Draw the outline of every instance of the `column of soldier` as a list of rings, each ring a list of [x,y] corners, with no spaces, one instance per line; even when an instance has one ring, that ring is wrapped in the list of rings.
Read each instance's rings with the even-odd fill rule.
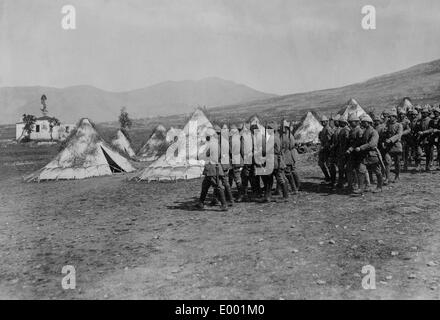
[[[262,129],[255,125],[246,124],[239,126],[231,125],[229,132],[230,155],[229,159],[232,160],[232,148],[231,137],[238,134],[239,136],[244,130],[249,130],[252,136],[252,140],[247,142],[252,145],[247,148],[242,148],[246,142],[241,135],[240,142],[240,164],[222,164],[220,160],[215,164],[208,161],[205,165],[204,172],[204,179],[202,183],[202,189],[197,207],[202,210],[210,187],[214,189],[211,205],[216,205],[220,200],[221,210],[227,211],[228,206],[232,206],[234,202],[248,201],[269,202],[273,200],[272,193],[272,188],[275,181],[276,187],[275,195],[282,195],[281,201],[286,202],[289,198],[289,193],[297,194],[300,187],[300,179],[295,166],[298,154],[289,123],[284,120],[282,125],[272,122],[266,125],[264,129],[269,129],[273,130],[273,141],[274,162],[273,171],[269,174],[259,174],[257,167],[262,166],[255,162],[255,157],[252,155],[252,163],[248,164],[243,161],[245,149],[250,150],[254,144],[255,134],[255,130]],[[221,128],[216,124],[213,130],[207,132],[207,137],[215,137],[219,142],[221,138]],[[235,199],[232,192],[232,187],[235,182],[237,190],[237,194]],[[266,139],[262,139],[263,155],[265,152],[265,143]]]
[[[396,108],[384,111],[381,115],[374,114],[370,115],[364,114],[359,117],[352,113],[347,118],[337,115],[331,119],[332,125],[327,117],[322,117],[321,123],[324,127],[319,136],[321,144],[318,163],[325,177],[325,183],[333,189],[340,189],[354,195],[362,195],[367,192],[382,193],[383,187],[391,183],[397,183],[400,179],[401,168],[403,163],[403,171],[408,171],[409,166],[414,162],[416,172],[421,172],[422,157],[425,153],[425,170],[428,172],[432,170],[432,162],[435,148],[439,155],[440,113],[439,106],[433,107],[428,104],[423,107],[417,106],[407,110]],[[376,178],[376,189],[371,188],[374,178]],[[437,156],[437,162],[440,170],[440,158]],[[395,175],[391,176],[391,167]]]
[[[332,190],[337,190],[357,196],[367,192],[378,193],[383,191],[383,186],[400,181],[401,165],[406,172],[414,162],[416,172],[420,172],[423,153],[425,157],[425,171],[431,171],[435,148],[440,155],[440,107],[418,106],[408,110],[392,108],[379,114],[364,114],[359,117],[355,114],[349,114],[348,117],[336,115],[331,120],[324,116],[320,119],[323,129],[319,134],[320,148],[318,155],[318,164],[324,175],[326,185]],[[266,129],[274,129],[274,169],[271,174],[258,176],[255,172],[256,164],[206,164],[202,189],[197,207],[203,209],[210,186],[214,189],[213,199],[210,205],[216,205],[220,200],[221,210],[225,211],[236,202],[254,200],[264,202],[272,201],[272,190],[275,179],[276,184],[275,195],[282,195],[281,201],[286,202],[289,198],[289,189],[292,194],[297,194],[300,188],[300,180],[296,167],[299,146],[295,143],[291,129],[286,121],[280,126],[274,122],[266,125]],[[232,125],[230,129],[231,135],[249,129],[253,135],[258,126],[246,124],[240,127]],[[221,128],[215,125],[212,135],[220,136]],[[234,182],[238,191],[235,201],[231,189]],[[437,157],[438,170],[440,170],[440,157]],[[376,183],[376,188],[372,188],[372,183]],[[393,166],[394,177],[391,176]],[[252,191],[249,193],[249,183]]]

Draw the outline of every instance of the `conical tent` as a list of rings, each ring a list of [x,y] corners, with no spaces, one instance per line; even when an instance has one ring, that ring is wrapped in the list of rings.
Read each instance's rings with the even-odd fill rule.
[[[132,158],[135,157],[135,153],[131,146],[130,142],[126,136],[122,131],[123,130],[118,130],[116,134],[116,137],[112,140],[112,144],[117,150],[123,154],[127,155]]]
[[[412,103],[410,98],[406,97],[398,104],[397,109],[399,111],[401,110],[406,113],[410,110],[412,110],[414,107]]]
[[[363,110],[363,109],[355,99],[351,98],[340,110],[338,113],[338,114],[347,118],[351,114],[355,114],[359,117],[363,114],[367,113]]]
[[[167,132],[165,127],[159,124],[155,129],[150,137],[147,141],[141,148],[138,153],[138,159],[141,161],[154,161],[158,159],[162,155],[165,153],[170,144],[167,140]]]
[[[131,172],[135,170],[128,160],[115,151],[102,139],[88,119],[82,119],[76,128],[66,142],[65,148],[50,162],[45,167],[25,178],[27,182],[34,181],[57,180],[70,179],[81,179],[91,177],[109,175],[122,172]]]
[[[200,109],[197,109],[183,129],[181,130],[177,140],[168,148],[167,152],[145,169],[137,176],[133,179],[150,181],[155,180],[167,180],[190,179],[202,177],[205,161],[199,159],[198,155],[201,154],[206,147],[206,142],[205,137],[207,128],[213,128],[211,123]]]
[[[311,112],[308,112],[306,116],[299,127],[296,131],[294,135],[294,139],[296,143],[300,144],[315,143],[319,143],[319,136],[318,138],[320,132],[323,128],[321,124]]]

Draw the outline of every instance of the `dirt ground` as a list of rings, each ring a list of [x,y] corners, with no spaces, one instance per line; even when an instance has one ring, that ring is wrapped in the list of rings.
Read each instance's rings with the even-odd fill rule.
[[[299,170],[304,181],[302,193],[286,203],[238,203],[227,212],[220,212],[218,207],[208,207],[203,211],[193,210],[193,204],[200,191],[200,180],[172,183],[139,183],[127,181],[127,175],[106,177],[83,180],[40,183],[22,183],[22,176],[44,166],[56,152],[56,146],[34,147],[3,143],[0,147],[0,298],[49,299],[357,299],[440,299],[440,239],[439,235],[440,173],[404,173],[400,183],[387,188],[383,194],[354,197],[330,192],[320,185],[320,174],[316,164],[304,158]],[[62,267],[66,265],[74,265],[77,285],[75,290],[62,290]],[[374,266],[376,273],[376,290],[362,289],[362,268],[365,264]]]

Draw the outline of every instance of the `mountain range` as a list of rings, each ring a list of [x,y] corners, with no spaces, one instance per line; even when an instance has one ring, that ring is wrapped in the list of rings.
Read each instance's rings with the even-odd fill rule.
[[[136,90],[121,92],[110,92],[91,86],[85,85],[62,88],[36,86],[22,87],[0,87],[0,102],[1,110],[0,124],[14,123],[20,120],[22,114],[26,113],[40,116],[40,98],[44,93],[47,97],[47,103],[49,114],[58,118],[65,123],[75,123],[80,117],[87,117],[97,122],[113,121],[117,119],[121,107],[125,106],[132,118],[141,118],[186,113],[199,106],[205,106],[209,107],[234,104],[274,97],[275,95],[257,91],[247,86],[218,78],[211,77],[196,81],[191,80],[177,81],[168,81]]]

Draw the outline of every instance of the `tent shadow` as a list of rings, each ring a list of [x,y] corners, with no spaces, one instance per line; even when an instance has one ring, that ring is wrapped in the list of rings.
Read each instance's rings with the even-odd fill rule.
[[[302,181],[300,191],[308,193],[314,193],[324,195],[343,194],[347,194],[347,192],[341,189],[333,189],[329,186],[321,183],[306,181]]]

